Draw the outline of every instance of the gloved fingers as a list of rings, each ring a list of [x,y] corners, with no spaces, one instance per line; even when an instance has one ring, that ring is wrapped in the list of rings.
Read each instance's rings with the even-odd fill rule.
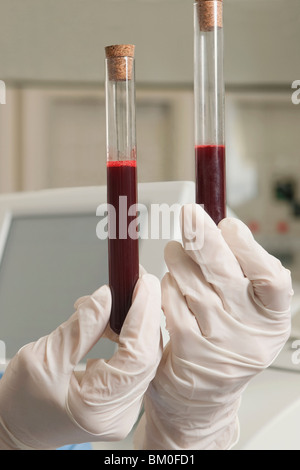
[[[255,294],[259,300],[267,309],[279,312],[287,311],[290,307],[291,299],[293,295],[291,276],[290,272],[284,268],[279,260],[272,256],[256,242],[249,228],[239,220],[231,218],[227,218],[220,223],[219,227],[225,240],[238,260],[241,267],[245,275],[252,283]]]
[[[200,205],[190,204],[183,207],[181,215],[181,224],[183,244],[185,250],[188,256],[200,267],[205,279],[214,289],[220,297],[227,312],[233,315],[240,311],[248,297],[248,288],[249,282],[245,277],[239,264],[236,258],[224,239],[220,230]],[[166,259],[167,266],[170,259]],[[180,271],[180,265],[176,268]]]
[[[211,336],[212,332],[211,330],[216,322],[215,314],[224,313],[222,301],[211,285],[205,279],[201,269],[185,251],[179,242],[170,242],[165,249],[165,256],[170,274],[176,282],[177,288],[175,289],[174,294],[177,300],[177,292],[178,288],[184,298],[190,310],[196,318],[202,333],[206,337]],[[168,292],[173,289],[168,286],[173,283],[168,277],[162,282],[163,304],[164,311],[168,305],[168,302],[172,299]],[[176,308],[174,304],[171,308]]]
[[[47,367],[52,371],[59,371],[65,374],[72,372],[76,366],[100,339],[108,323],[111,309],[111,296],[110,289],[106,286],[104,286],[95,292],[92,296],[86,297],[84,301],[79,303],[77,311],[71,316],[69,320],[60,326],[47,337],[41,339],[34,348],[37,354],[40,350],[43,360],[47,362]],[[46,353],[43,352],[41,346],[44,340],[45,342]]]
[[[79,387],[73,390],[87,401],[95,405],[123,396],[126,404],[126,396],[132,394],[143,395],[154,376],[162,354],[162,346],[160,326],[161,322],[161,294],[160,283],[154,276],[147,274],[137,281],[132,304],[125,321],[119,337],[118,349],[109,361],[98,360],[89,362],[84,376]]]
[[[177,356],[191,362],[203,364],[204,360],[203,350],[199,348],[203,342],[195,332],[198,330],[203,338],[219,348],[223,348],[222,357],[226,357],[226,351],[248,357],[262,357],[261,350],[271,351],[269,344],[271,337],[274,345],[276,335],[281,327],[278,323],[276,328],[272,319],[262,322],[261,314],[253,306],[254,302],[249,299],[238,309],[232,313],[225,311],[222,301],[211,286],[198,273],[199,268],[192,259],[188,257],[179,243],[171,242],[166,249],[170,262],[171,271],[162,280],[162,304],[166,319],[166,325],[171,337],[172,349],[176,351]],[[173,277],[172,271],[172,263],[182,267]],[[194,314],[197,324],[191,319]],[[285,320],[282,329],[285,335]],[[206,351],[209,344],[206,342]],[[262,350],[260,344],[264,345]]]
[[[197,347],[197,343],[201,334],[201,328],[196,318],[190,310],[182,294],[176,281],[170,273],[167,273],[162,280],[162,300],[163,308],[166,318],[166,327],[170,335],[170,341],[173,353],[180,358],[191,362],[191,345],[193,345],[192,349]]]
[[[103,337],[108,339],[118,344],[119,342],[119,334],[118,334],[111,329],[110,324],[109,322],[103,334]],[[139,276],[140,278],[144,276],[147,272],[145,268],[140,264],[139,267]]]
[[[138,281],[133,294],[132,304],[121,331],[119,338],[119,349],[108,363],[112,366],[127,372],[138,372],[145,368],[153,367],[157,362],[160,354],[161,344],[161,332],[160,327],[162,315],[161,304],[161,289],[159,280],[151,274],[144,274]]]

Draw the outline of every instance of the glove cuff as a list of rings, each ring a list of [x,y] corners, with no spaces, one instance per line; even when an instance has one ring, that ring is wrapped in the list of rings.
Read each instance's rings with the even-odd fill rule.
[[[152,405],[151,401],[146,398],[145,405],[145,412],[135,432],[134,439],[134,445],[136,450],[231,450],[238,442],[240,435],[240,428],[237,414],[240,404],[240,399],[226,408],[212,411],[208,405],[205,414],[198,417],[194,414],[182,416],[180,412],[173,412],[172,416],[166,416],[162,413],[157,411],[157,407]]]

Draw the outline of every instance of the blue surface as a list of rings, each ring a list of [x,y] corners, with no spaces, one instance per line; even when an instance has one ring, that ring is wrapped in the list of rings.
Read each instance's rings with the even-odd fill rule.
[[[70,450],[74,451],[78,451],[89,450],[87,451],[93,450],[91,444],[89,443],[85,443],[87,444],[81,444],[66,446],[62,447],[56,450],[61,451],[70,451]]]
[[[74,451],[85,450],[92,450],[92,447],[90,443],[87,443],[83,444],[78,444],[65,446],[58,449],[56,450],[70,451],[70,450]],[[0,372],[0,379],[2,378],[3,374],[4,373]]]

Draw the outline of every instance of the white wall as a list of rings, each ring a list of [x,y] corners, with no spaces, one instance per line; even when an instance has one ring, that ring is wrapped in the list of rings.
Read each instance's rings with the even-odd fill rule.
[[[0,0],[0,78],[4,80],[31,80],[95,82],[103,81],[104,74],[103,59],[105,46],[112,43],[125,42],[137,44],[137,79],[144,83],[162,83],[193,84],[193,0]],[[300,33],[300,0],[225,0],[226,51],[225,64],[227,84],[248,84],[259,83],[288,84],[299,77],[298,48]]]

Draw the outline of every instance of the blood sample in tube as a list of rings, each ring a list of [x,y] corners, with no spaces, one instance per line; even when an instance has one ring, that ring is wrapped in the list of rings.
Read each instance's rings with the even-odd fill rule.
[[[119,45],[106,47],[106,86],[107,128],[107,201],[112,210],[108,209],[109,219],[108,253],[109,263],[109,283],[112,294],[112,308],[110,320],[110,325],[113,331],[119,334],[131,305],[134,288],[139,277],[139,252],[138,237],[133,235],[128,228],[137,216],[138,189],[137,180],[135,104],[134,55],[134,46],[128,45]]]
[[[226,215],[226,190],[225,131],[225,120],[224,113],[225,109],[224,60],[223,43],[224,39],[223,28],[223,0],[198,0],[194,5],[194,37],[195,41],[194,54],[195,136],[196,184],[196,202],[202,205],[217,225]]]

